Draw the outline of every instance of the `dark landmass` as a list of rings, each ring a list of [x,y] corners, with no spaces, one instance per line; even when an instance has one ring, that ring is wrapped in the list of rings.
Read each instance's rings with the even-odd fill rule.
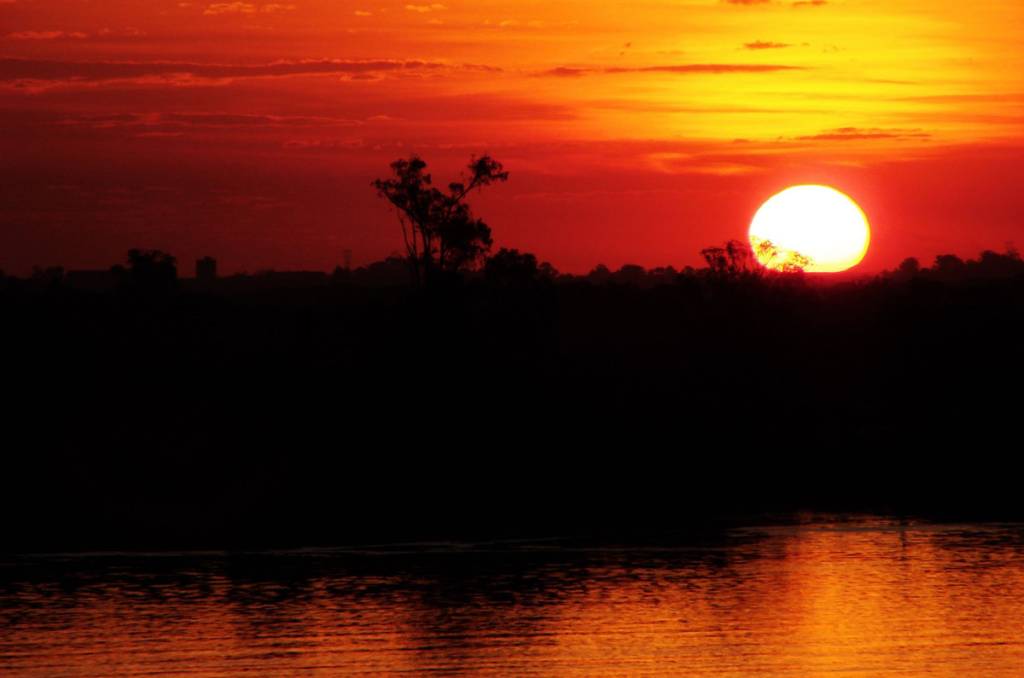
[[[730,517],[781,511],[875,510],[956,518],[1024,518],[1017,464],[1020,449],[1024,264],[1016,254],[987,252],[972,262],[941,256],[930,269],[909,260],[896,271],[842,284],[801,274],[763,274],[710,257],[704,270],[595,269],[589,276],[563,276],[527,255],[502,250],[481,271],[412,285],[402,258],[332,274],[282,273],[218,278],[208,262],[199,279],[178,279],[173,258],[144,251],[109,272],[37,271],[32,279],[0,279],[5,390],[2,500],[5,550],[328,544],[474,536],[598,534],[639,535],[664,529],[696,529]]]

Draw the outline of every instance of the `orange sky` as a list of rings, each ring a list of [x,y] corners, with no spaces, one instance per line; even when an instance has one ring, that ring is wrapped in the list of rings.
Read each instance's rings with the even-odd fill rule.
[[[19,274],[36,264],[104,268],[135,246],[165,248],[184,261],[212,253],[227,271],[333,267],[350,248],[358,265],[402,248],[397,222],[368,185],[397,157],[419,152],[445,180],[473,153],[490,152],[513,173],[509,182],[476,199],[477,210],[494,228],[497,244],[528,249],[566,271],[585,271],[596,264],[695,265],[702,247],[744,235],[750,218],[762,200],[791,183],[830,183],[856,198],[873,222],[873,245],[860,270],[872,272],[914,254],[926,260],[946,250],[968,256],[1018,240],[1024,193],[1019,187],[1024,157],[1024,4],[1018,0],[937,3],[932,0],[719,0],[606,2],[515,0],[411,4],[331,0],[208,3],[152,0],[0,0],[0,268]]]

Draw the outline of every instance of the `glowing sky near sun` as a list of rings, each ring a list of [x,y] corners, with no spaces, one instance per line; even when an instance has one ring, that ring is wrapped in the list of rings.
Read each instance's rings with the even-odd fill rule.
[[[596,264],[695,265],[702,247],[742,236],[759,204],[789,184],[832,184],[852,196],[870,216],[874,235],[865,270],[893,266],[905,256],[1001,249],[1021,232],[1024,111],[1024,4],[1016,0],[936,3],[932,0],[542,2],[537,0],[424,3],[303,0],[275,2],[205,2],[101,0],[0,0],[0,268],[21,273],[33,265],[107,266],[133,246],[165,248],[186,260],[208,253],[221,259],[224,269],[331,268],[352,248],[357,264],[385,256],[402,245],[394,218],[368,187],[392,159],[418,151],[444,179],[473,153],[490,152],[512,172],[511,181],[476,200],[479,213],[493,226],[498,244],[528,249],[562,269],[584,271]]]

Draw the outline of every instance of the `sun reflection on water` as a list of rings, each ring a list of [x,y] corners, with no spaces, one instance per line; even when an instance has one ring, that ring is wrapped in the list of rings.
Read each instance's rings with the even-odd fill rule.
[[[160,672],[193,676],[375,674],[430,671],[512,675],[831,675],[1020,675],[1024,660],[1024,532],[1020,526],[941,526],[873,520],[740,529],[708,543],[611,547],[562,542],[522,542],[239,554],[110,555],[7,558],[0,573],[0,671],[6,676],[136,675]]]

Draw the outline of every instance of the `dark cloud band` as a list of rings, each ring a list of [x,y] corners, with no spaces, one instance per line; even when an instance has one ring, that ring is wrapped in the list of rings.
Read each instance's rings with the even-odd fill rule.
[[[180,76],[207,79],[226,79],[328,74],[351,75],[400,71],[420,71],[440,70],[452,67],[445,63],[416,60],[369,60],[363,61],[329,60],[287,61],[251,65],[209,64],[182,62],[87,62],[57,61],[8,58],[0,60],[0,81],[30,80],[35,81],[98,81]]]

